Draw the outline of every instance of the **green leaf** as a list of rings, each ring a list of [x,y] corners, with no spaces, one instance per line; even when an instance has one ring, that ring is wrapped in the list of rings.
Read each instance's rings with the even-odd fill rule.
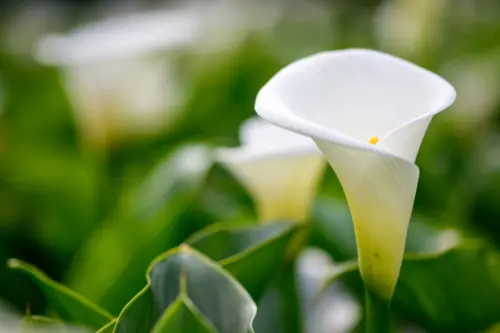
[[[475,332],[485,329],[499,321],[500,308],[500,255],[480,244],[467,242],[439,253],[428,254],[408,255],[404,259],[398,284],[392,302],[392,307],[430,330],[440,332]],[[325,279],[323,290],[340,278],[359,276],[359,271],[355,270],[355,262],[347,262],[331,268],[334,272]],[[338,267],[350,267],[345,270]]]
[[[215,329],[205,322],[198,310],[193,306],[189,300],[179,297],[167,310],[157,323],[153,329],[152,333],[166,333],[175,332],[198,333],[216,333]]]
[[[164,319],[170,311],[177,312],[169,308],[175,305],[179,297],[190,301],[190,310],[206,323],[200,327],[214,327],[218,333],[247,333],[252,331],[252,322],[256,312],[256,307],[251,298],[239,283],[228,273],[211,260],[184,244],[182,247],[169,251],[155,259],[148,271],[148,284],[124,309],[118,319],[115,332],[122,333],[132,332],[136,333],[151,332],[158,320],[165,313],[160,322],[166,321],[168,325],[174,325],[177,319]]]
[[[154,303],[154,298],[149,284],[134,297],[124,308],[119,317],[115,326],[114,332],[135,332],[139,333],[144,332],[150,332],[155,323],[161,315],[161,310],[158,310]],[[177,281],[172,282],[176,283]]]
[[[399,307],[413,319],[417,320],[423,326],[438,332],[476,332],[487,328],[500,320],[500,255],[483,243],[469,241],[441,253],[425,255],[408,255],[403,262],[399,283],[396,290],[393,301],[394,306]]]
[[[170,154],[155,168],[141,185],[125,196],[117,209],[104,224],[88,241],[77,256],[70,272],[69,284],[76,290],[80,291],[99,304],[115,313],[119,313],[123,307],[144,284],[144,274],[149,264],[158,254],[178,245],[191,233],[201,226],[197,226],[199,219],[184,215],[187,208],[192,204],[201,188],[212,165],[210,150],[203,146],[182,146]]]
[[[429,331],[444,332],[476,332],[482,330],[499,321],[500,317],[500,255],[486,243],[469,239],[462,239],[458,233],[451,230],[440,230],[416,221],[411,221],[407,247],[401,270],[400,277],[392,302],[391,309],[404,317],[416,321]],[[318,245],[329,252],[336,261],[352,259],[351,249],[355,247],[355,243],[349,244],[346,239],[354,240],[348,231],[352,226],[348,213],[334,200],[322,198],[317,207],[317,215],[313,226],[314,244]],[[326,282],[332,282],[341,276],[358,295],[362,295],[362,285],[356,283],[359,279],[359,272],[349,269],[340,271],[336,267]],[[337,229],[347,237],[341,240],[333,233]],[[352,262],[347,262],[346,266],[352,268]]]
[[[302,248],[306,226],[284,221],[261,225],[236,226],[232,224],[222,223],[211,226],[190,237],[186,242],[215,260],[219,260],[220,265],[229,271],[245,288],[259,304],[259,310],[262,306],[263,311],[259,311],[255,320],[256,330],[260,332],[301,332],[301,326],[300,309],[292,260],[294,255]]]
[[[226,223],[216,224],[201,231],[189,238],[186,243],[205,254],[214,260],[218,260],[221,266],[231,273],[245,288],[256,301],[260,298],[268,285],[286,261],[287,257],[292,255],[300,246],[301,242],[295,243],[294,240],[300,240],[304,233],[303,226],[290,222],[277,222],[264,225],[235,226]]]
[[[10,268],[21,271],[32,279],[40,289],[47,299],[48,302],[62,319],[69,322],[84,325],[94,329],[98,329],[114,318],[104,310],[92,303],[82,296],[63,285],[54,281],[33,266],[16,259],[12,259],[7,263]]]

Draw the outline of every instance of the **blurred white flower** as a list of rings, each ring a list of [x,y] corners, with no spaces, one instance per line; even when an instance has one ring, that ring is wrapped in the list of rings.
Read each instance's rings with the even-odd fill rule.
[[[20,317],[16,314],[12,308],[2,301],[0,299],[0,333],[14,332],[18,332],[20,328],[20,321],[21,323]]]
[[[323,50],[331,46],[332,42],[338,39],[337,18],[335,7],[331,2],[320,0],[288,0],[280,2],[272,0],[275,4],[280,3],[280,15],[274,20],[272,29],[266,31],[265,39],[270,50],[277,58],[280,63],[287,63],[297,58]]]
[[[67,35],[49,35],[39,41],[36,50],[36,56],[40,62],[63,66],[66,86],[77,113],[76,117],[86,139],[96,144],[105,144],[116,136],[155,133],[174,122],[179,105],[183,99],[182,92],[173,73],[172,55],[196,43],[200,33],[199,23],[193,12],[181,10],[169,10],[159,12],[145,13],[113,18],[83,27]]]
[[[452,112],[449,117],[459,129],[466,135],[472,131],[476,131],[478,127],[488,123],[488,121],[494,113],[495,107],[498,102],[498,96],[497,92],[500,87],[500,81],[499,76],[500,68],[498,64],[498,51],[487,56],[464,59],[449,62],[443,67],[443,71],[454,85],[456,88],[458,96]]]
[[[322,288],[325,280],[331,273],[333,263],[328,254],[318,249],[309,248],[302,252],[298,258],[297,273],[299,277],[298,284],[301,297],[302,310],[304,314],[306,331],[312,333],[342,333],[353,332],[361,317],[362,309],[354,296],[350,295],[340,283],[336,282],[324,292],[319,300],[317,299],[318,293]]]
[[[447,0],[421,0],[417,1],[409,0],[390,0],[383,3],[374,17],[374,31],[376,37],[383,48],[391,51],[409,56],[413,56],[417,55],[422,51],[436,45],[439,41],[440,36],[439,31],[442,16],[447,8]]]
[[[316,142],[338,177],[346,196],[354,222],[361,273],[367,287],[381,297],[388,298],[392,296],[398,278],[405,245],[406,234],[416,192],[419,170],[414,162],[424,135],[432,117],[452,104],[455,98],[455,89],[439,76],[406,61],[377,51],[354,49],[320,53],[295,62],[281,70],[262,88],[257,97],[255,109],[260,116],[274,124],[310,137]]]
[[[234,174],[250,192],[256,202],[259,218],[264,221],[283,219],[303,220],[307,218],[315,193],[318,181],[326,164],[320,152],[311,139],[280,128],[257,118],[252,118],[243,124],[240,131],[240,138],[242,146],[235,148],[220,148],[217,152],[218,160],[227,166],[228,170]]]
[[[251,35],[268,34],[273,31],[275,25],[283,13],[283,4],[279,1],[255,0],[251,1],[245,0],[192,0],[187,2],[190,4],[191,10],[198,13],[199,20],[203,28],[203,37],[197,47],[197,51],[203,55],[208,53],[213,54],[217,54],[235,49],[239,46]]]
[[[43,63],[64,67],[64,81],[75,109],[77,121],[87,142],[105,146],[109,141],[132,135],[153,134],[173,125],[188,95],[186,89],[177,76],[175,59],[182,51],[198,56],[204,66],[215,61],[209,54],[218,55],[239,46],[249,35],[272,29],[274,23],[281,13],[281,7],[278,3],[263,1],[227,0],[201,1],[197,0],[186,1],[174,8],[131,14],[123,14],[81,27],[66,35],[48,35],[40,40],[35,49],[36,58]]]

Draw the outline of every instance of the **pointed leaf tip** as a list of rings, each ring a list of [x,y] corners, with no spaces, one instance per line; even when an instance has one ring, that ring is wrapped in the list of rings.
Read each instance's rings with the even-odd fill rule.
[[[215,328],[204,320],[203,316],[190,300],[181,296],[167,309],[162,317],[158,320],[151,333],[189,332],[190,333],[216,333]]]
[[[7,266],[8,267],[14,269],[21,265],[21,261],[15,258],[10,258],[12,259],[8,259],[6,264]]]
[[[93,329],[97,329],[108,323],[114,317],[106,311],[102,309],[79,294],[65,286],[53,280],[43,272],[34,266],[19,259],[10,259],[6,262],[9,268],[18,270],[26,275],[36,284],[47,300],[47,301],[54,309],[59,316],[65,321],[86,326]],[[29,306],[27,310],[29,314]]]

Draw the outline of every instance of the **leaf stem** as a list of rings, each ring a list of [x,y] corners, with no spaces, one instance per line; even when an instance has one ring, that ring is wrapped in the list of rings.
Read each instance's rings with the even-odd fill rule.
[[[389,333],[389,302],[381,299],[376,295],[372,292],[365,288],[365,311],[366,333]]]

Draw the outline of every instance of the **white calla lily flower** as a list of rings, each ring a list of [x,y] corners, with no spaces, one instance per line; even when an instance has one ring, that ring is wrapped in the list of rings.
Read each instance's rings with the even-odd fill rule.
[[[186,97],[183,87],[179,84],[176,69],[176,56],[181,52],[194,46],[199,40],[202,29],[194,12],[180,9],[169,9],[162,11],[116,16],[82,26],[67,34],[50,34],[40,39],[35,48],[35,57],[41,63],[60,66],[64,69],[63,78],[70,99],[74,106],[76,119],[85,140],[93,145],[106,146],[111,142],[131,136],[154,135],[169,128],[174,125]]]
[[[335,172],[344,190],[354,223],[361,274],[367,287],[381,297],[390,299],[397,283],[405,245],[406,235],[419,177],[419,170],[414,162],[426,130],[432,117],[452,104],[456,95],[454,88],[438,75],[404,60],[377,51],[358,49],[350,49],[320,53],[292,63],[279,72],[262,88],[257,97],[255,109],[260,116],[273,124],[312,138],[321,150]]]
[[[248,120],[241,126],[240,135],[241,146],[233,148],[220,148],[217,152],[217,157],[220,162],[227,166],[228,170],[246,187],[255,200],[259,219],[266,221],[285,219],[301,221],[307,218],[314,197],[317,184],[326,163],[321,153],[311,139],[283,129],[256,117]]]

